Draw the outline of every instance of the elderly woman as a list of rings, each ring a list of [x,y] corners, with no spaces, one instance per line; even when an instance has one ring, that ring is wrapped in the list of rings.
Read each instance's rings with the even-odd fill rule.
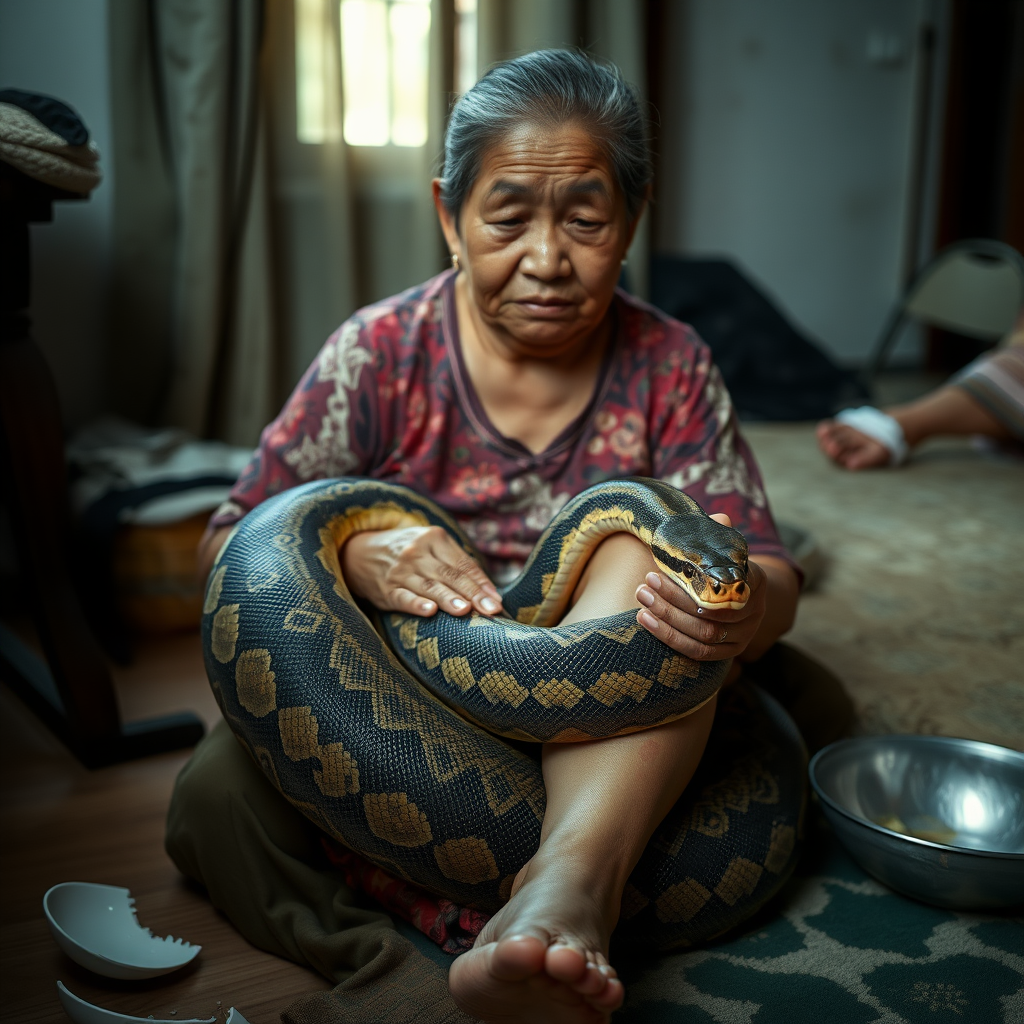
[[[448,125],[443,172],[432,188],[453,268],[407,292],[357,312],[328,342],[276,420],[267,427],[253,461],[211,523],[202,551],[208,567],[232,524],[269,496],[316,477],[362,476],[405,485],[430,498],[456,517],[488,561],[481,567],[438,528],[420,527],[357,534],[341,550],[344,575],[354,593],[379,608],[423,616],[501,613],[500,586],[516,574],[547,522],[571,497],[595,482],[636,475],[657,477],[681,488],[746,536],[750,549],[750,599],[742,610],[706,613],[656,570],[648,549],[625,533],[604,540],[588,564],[567,622],[636,609],[636,622],[672,649],[696,660],[757,659],[793,622],[799,577],[778,538],[752,456],[739,434],[731,404],[706,348],[691,330],[615,288],[652,181],[644,119],[635,94],[615,72],[573,51],[542,51],[497,65],[455,105]],[[603,1020],[622,1003],[623,989],[606,957],[627,879],[656,828],[685,789],[701,758],[715,714],[715,700],[685,718],[638,733],[598,741],[544,744],[541,761],[547,800],[538,850],[517,875],[511,897],[449,973],[450,990],[462,1009],[481,1020],[584,1022]],[[179,792],[176,815],[188,817],[188,795]],[[191,783],[193,792],[219,784],[210,776]]]

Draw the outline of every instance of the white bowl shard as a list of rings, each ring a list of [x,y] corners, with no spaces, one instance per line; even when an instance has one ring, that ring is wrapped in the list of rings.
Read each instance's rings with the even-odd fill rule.
[[[250,1024],[235,1007],[230,1007],[226,1019],[225,1024]]]
[[[90,970],[108,977],[127,980],[156,977],[179,969],[193,960],[203,947],[170,937],[157,937],[138,923],[133,899],[128,889],[112,886],[78,882],[67,882],[53,886],[43,897],[44,914],[56,942],[71,959]]]
[[[144,1018],[126,1015],[97,1006],[82,999],[67,989],[59,980],[57,986],[59,999],[67,1015],[78,1024],[216,1024],[217,1018],[177,1020],[177,1018],[156,1020],[152,1016]],[[237,1013],[232,1024],[245,1024]],[[231,1009],[228,1016],[228,1023],[232,1023]]]

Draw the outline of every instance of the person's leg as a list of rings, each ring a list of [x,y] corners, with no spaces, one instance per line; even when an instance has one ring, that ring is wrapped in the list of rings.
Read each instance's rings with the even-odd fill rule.
[[[1005,440],[1011,436],[1006,426],[964,388],[957,385],[946,385],[913,402],[883,410],[901,427],[907,447],[912,448],[932,436],[979,435]],[[883,443],[850,425],[827,419],[818,425],[817,435],[820,448],[832,461],[849,470],[884,467],[890,463],[891,452]]]
[[[178,777],[170,805],[165,843],[168,854],[182,873],[204,887],[213,905],[223,912],[245,938],[259,948],[314,969],[336,984],[333,990],[311,992],[286,1008],[286,1018],[296,1024],[343,1019],[350,1024],[377,1024],[384,1020],[398,1024],[454,1024],[463,1019],[452,1007],[443,970],[399,933],[386,913],[356,907],[354,896],[337,871],[328,866],[321,843],[323,832],[304,817],[271,785],[222,719],[203,740]]]
[[[252,944],[320,972],[337,982],[366,966],[391,939],[400,939],[385,914],[357,908],[340,874],[329,867],[321,845],[322,832],[299,813],[270,783],[222,719],[198,745],[177,779],[169,808],[165,849],[182,874],[204,886],[212,902]]]
[[[566,1024],[603,1021],[622,1001],[623,989],[606,960],[610,935],[616,923],[624,884],[654,831],[682,793],[700,761],[714,717],[715,700],[695,713],[669,724],[633,734],[591,742],[545,745],[542,762],[548,802],[538,851],[518,875],[510,902],[491,919],[473,949],[454,962],[449,979],[451,990],[461,1008],[485,1021],[556,1022]],[[648,549],[629,535],[611,537],[597,549],[577,590],[577,601],[564,622],[604,616],[636,607],[635,589],[654,566]]]

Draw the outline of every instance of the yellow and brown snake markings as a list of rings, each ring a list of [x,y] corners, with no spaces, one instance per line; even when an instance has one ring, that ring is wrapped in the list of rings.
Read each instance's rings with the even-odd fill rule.
[[[691,713],[718,694],[728,663],[690,661],[635,624],[633,612],[559,627],[591,551],[612,532],[627,531],[649,546],[658,565],[703,607],[740,607],[747,599],[747,550],[741,534],[714,522],[685,494],[657,480],[624,480],[598,485],[569,502],[548,526],[519,578],[502,593],[508,617],[369,615],[352,599],[341,570],[338,549],[354,532],[413,524],[442,526],[475,558],[470,542],[447,513],[406,489],[366,479],[318,481],[287,491],[254,510],[233,531],[207,584],[203,631],[207,671],[226,718],[272,784],[316,825],[378,865],[458,903],[493,911],[507,900],[515,874],[537,848],[545,795],[537,756],[540,742],[575,742],[639,731]],[[626,887],[619,933],[657,948],[690,945],[720,933],[750,915],[777,891],[794,865],[803,812],[805,753],[787,715],[761,691],[741,685],[722,692],[708,749],[691,785],[657,831]]]

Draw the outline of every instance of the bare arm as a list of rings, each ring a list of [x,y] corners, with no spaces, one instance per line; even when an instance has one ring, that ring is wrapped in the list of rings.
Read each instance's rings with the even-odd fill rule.
[[[908,447],[913,447],[927,438],[940,435],[982,435],[1000,439],[1007,439],[1012,436],[1005,425],[997,419],[968,392],[958,386],[944,386],[914,402],[887,410],[901,424]]]
[[[764,615],[751,641],[739,657],[741,661],[756,661],[780,638],[792,628],[795,620],[799,591],[799,581],[795,570],[783,559],[769,555],[758,555],[751,558],[765,572],[767,589]]]
[[[957,385],[946,385],[913,402],[883,410],[895,419],[902,430],[908,448],[912,449],[926,439],[939,436],[980,435],[1002,440],[1012,438],[1011,432],[968,392]],[[830,459],[848,470],[860,470],[888,466],[891,458],[891,450],[878,440],[863,433],[851,425],[827,419],[818,424],[816,433],[820,448]]]

